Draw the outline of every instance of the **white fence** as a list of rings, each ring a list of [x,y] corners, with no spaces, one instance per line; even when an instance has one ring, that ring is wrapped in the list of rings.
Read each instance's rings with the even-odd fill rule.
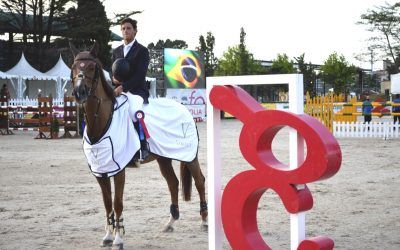
[[[9,102],[9,106],[38,106],[38,99],[31,99],[27,98],[25,99],[10,99]],[[64,106],[64,100],[62,99],[53,99],[53,106]]]
[[[372,122],[368,123],[356,122],[333,122],[333,135],[336,137],[367,137],[390,138],[400,138],[400,124],[391,122]]]

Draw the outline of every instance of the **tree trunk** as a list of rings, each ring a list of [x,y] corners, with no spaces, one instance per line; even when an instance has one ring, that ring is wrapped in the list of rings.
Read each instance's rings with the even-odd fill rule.
[[[47,46],[50,44],[50,40],[52,32],[52,26],[54,14],[55,8],[55,0],[51,0],[49,8],[50,10],[48,20],[47,27],[47,31],[46,40],[45,42]]]
[[[27,45],[27,33],[28,29],[27,29],[26,12],[26,1],[24,0],[22,2],[22,25],[23,39],[23,43],[25,48]]]

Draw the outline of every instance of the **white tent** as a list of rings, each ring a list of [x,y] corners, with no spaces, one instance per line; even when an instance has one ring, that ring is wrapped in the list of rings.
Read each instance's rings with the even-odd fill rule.
[[[12,79],[10,78],[15,77],[17,76],[10,75],[5,73],[1,71],[0,72],[0,79]]]
[[[58,62],[54,65],[54,67],[45,73],[46,75],[51,76],[55,76],[57,80],[55,81],[57,82],[56,89],[56,99],[62,99],[64,94],[64,90],[66,89],[66,85],[70,82],[70,78],[71,70],[65,63],[60,55]]]
[[[20,99],[24,98],[24,93],[27,88],[26,81],[27,80],[52,80],[56,81],[56,77],[52,76],[49,76],[37,70],[30,65],[25,58],[24,54],[22,53],[21,57],[18,63],[12,68],[6,72],[5,73],[9,75],[15,75],[16,77],[11,78],[12,84],[14,89],[16,93],[16,98]]]

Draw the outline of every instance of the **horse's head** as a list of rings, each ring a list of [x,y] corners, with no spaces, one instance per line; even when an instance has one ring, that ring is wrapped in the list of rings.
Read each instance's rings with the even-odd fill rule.
[[[74,62],[71,68],[71,78],[73,86],[73,94],[75,98],[78,103],[82,103],[86,101],[89,96],[93,95],[96,90],[98,83],[99,77],[103,74],[101,66],[97,58],[98,46],[96,42],[91,50],[92,51],[86,51],[80,52],[70,43],[71,50],[73,54],[74,58]]]

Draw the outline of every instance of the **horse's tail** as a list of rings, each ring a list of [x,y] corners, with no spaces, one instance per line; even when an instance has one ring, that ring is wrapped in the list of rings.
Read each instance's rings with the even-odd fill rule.
[[[188,163],[181,162],[180,167],[180,176],[181,182],[182,194],[184,201],[189,201],[191,200],[192,184],[192,175],[189,169],[186,165]]]

